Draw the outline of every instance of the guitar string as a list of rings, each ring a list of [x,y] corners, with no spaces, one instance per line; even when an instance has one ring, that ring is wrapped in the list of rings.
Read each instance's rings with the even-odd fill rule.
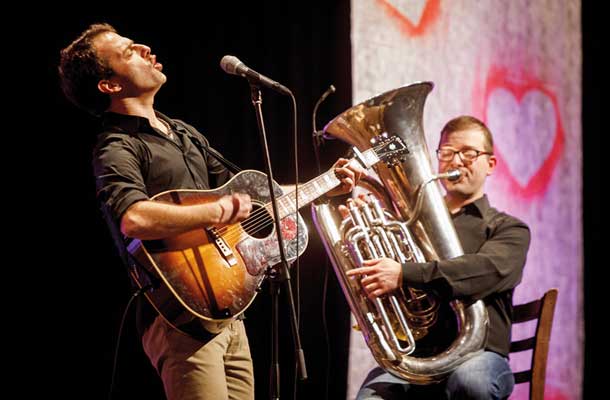
[[[252,215],[241,223],[235,224],[221,228],[219,232],[226,239],[232,239],[241,235],[243,231],[251,235],[256,233],[265,228],[274,222],[274,220],[265,206],[256,211],[254,214],[259,214],[253,219],[251,219]],[[286,198],[294,192],[280,197],[280,201]],[[247,231],[246,228],[250,228],[253,227],[258,228],[252,231]],[[334,172],[334,170],[330,170],[321,176]],[[373,147],[372,149],[376,150],[383,145]],[[284,216],[285,217],[294,213],[291,213]]]
[[[247,229],[254,225],[259,221],[252,219],[258,213],[262,218],[271,213],[267,208],[270,203],[264,206],[254,212],[247,218],[241,222],[242,227]],[[229,230],[233,229],[235,224],[231,224],[233,225],[223,227],[218,229],[218,233],[223,234],[228,233]],[[336,175],[334,169],[327,171],[314,180],[317,181],[321,178],[326,175]],[[295,192],[292,192],[281,196],[278,200],[280,202],[287,198]],[[306,193],[309,189],[306,187],[311,184],[313,181],[304,184],[305,188],[301,190]],[[371,149],[376,150],[381,146],[376,146]],[[312,191],[316,191],[313,188]],[[289,213],[288,215],[293,213]]]
[[[255,227],[262,220],[271,218],[270,215],[272,211],[268,209],[270,202],[264,206],[258,209],[252,213],[249,217],[242,221],[241,221],[240,225],[246,230]],[[217,232],[222,235],[228,234],[238,224],[233,224],[218,229]],[[284,200],[293,197],[294,191],[278,198],[278,203],[284,203]],[[302,190],[306,195],[310,192],[314,193],[318,192],[314,189],[307,188]],[[328,174],[334,171],[328,171],[324,175]],[[289,208],[282,205],[279,207]],[[287,213],[286,215],[293,214],[291,213]],[[292,199],[288,200],[292,202]]]
[[[221,235],[227,240],[230,240],[239,237],[244,231],[250,235],[253,235],[273,224],[275,220],[265,205],[258,210],[253,214],[257,214],[255,218],[251,219],[252,215],[240,223],[234,224],[230,226],[224,227],[223,226]],[[297,212],[295,212],[288,213],[280,218],[283,219]],[[289,193],[287,196],[293,193]]]
[[[256,233],[265,228],[274,222],[273,218],[267,210],[267,205],[257,210],[242,222],[220,228],[218,231],[225,239],[232,239],[238,237],[245,231],[251,235]],[[371,147],[376,153],[378,149],[387,144],[382,142],[380,145]],[[295,192],[292,192],[282,196],[277,200],[281,201]],[[331,173],[335,173],[334,169],[326,172],[318,178]],[[256,229],[252,231],[246,231],[246,224],[248,228],[255,227]],[[299,210],[295,210],[295,212],[285,215],[284,218],[289,215],[297,212]],[[256,215],[253,220],[250,218]]]

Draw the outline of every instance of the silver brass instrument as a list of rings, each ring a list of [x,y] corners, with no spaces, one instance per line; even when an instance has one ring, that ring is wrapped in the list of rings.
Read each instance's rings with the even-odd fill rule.
[[[401,263],[407,261],[420,262],[452,258],[462,255],[463,251],[437,183],[433,183],[440,177],[433,174],[422,125],[424,103],[433,86],[432,82],[422,82],[395,89],[369,99],[345,111],[330,122],[325,128],[325,134],[342,140],[364,151],[372,147],[371,140],[378,136],[396,135],[402,139],[408,151],[401,162],[389,165],[378,163],[373,167],[382,184],[371,178],[361,180],[361,185],[373,193],[366,204],[358,207],[348,200],[350,218],[342,220],[335,204],[313,204],[312,209],[314,220],[345,296],[373,356],[379,365],[387,371],[412,383],[427,384],[440,381],[466,360],[482,351],[487,338],[488,317],[483,301],[478,301],[468,306],[456,299],[449,304],[455,315],[457,327],[456,337],[448,347],[436,354],[421,356],[411,356],[419,339],[425,337],[436,322],[439,300],[429,293],[412,288],[407,288],[371,301],[364,293],[359,279],[347,278],[345,271],[362,265],[362,260],[383,257],[390,257]]]

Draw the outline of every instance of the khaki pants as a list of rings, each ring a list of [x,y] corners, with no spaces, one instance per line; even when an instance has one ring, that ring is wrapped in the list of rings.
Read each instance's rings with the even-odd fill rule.
[[[201,342],[173,328],[159,316],[145,333],[142,340],[144,350],[161,377],[168,400],[254,400],[254,385],[252,361],[244,325],[241,320],[234,321],[219,334],[207,342]]]

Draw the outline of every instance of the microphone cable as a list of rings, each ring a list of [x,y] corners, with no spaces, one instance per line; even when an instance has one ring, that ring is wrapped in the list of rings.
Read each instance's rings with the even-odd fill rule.
[[[295,314],[297,330],[300,335],[300,314],[301,310],[300,285],[299,242],[299,223],[298,219],[299,213],[299,205],[298,201],[299,195],[299,174],[298,151],[297,117],[297,107],[295,98],[291,95],[293,111],[293,144],[295,172],[295,190],[296,228],[296,254],[297,256],[294,263],[296,275],[295,280],[295,300],[296,314]],[[296,398],[298,387],[298,375],[299,361],[297,356],[295,359],[293,385],[293,400],[296,400]]]
[[[295,179],[295,188],[294,192],[295,196],[295,208],[296,212],[295,216],[296,220],[296,254],[297,256],[295,260],[296,276],[296,297],[295,301],[296,305],[296,314],[295,314],[297,329],[300,329],[300,280],[299,257],[299,217],[299,178],[300,180],[299,171],[298,144],[297,110],[296,98],[290,92],[291,103],[293,110],[292,131],[293,129],[293,144],[295,172],[294,171]]]
[[[324,92],[315,104],[313,109],[312,116],[312,126],[313,130],[312,137],[314,148],[314,153],[316,160],[317,169],[318,175],[321,174],[321,165],[320,161],[319,148],[323,142],[323,131],[317,131],[317,125],[316,120],[317,110],[320,104],[332,93],[336,91],[335,87],[331,84],[328,89]]]
[[[294,261],[295,277],[294,287],[292,284],[292,279],[287,282],[290,286],[295,288],[295,292],[292,312],[296,323],[296,332],[293,333],[297,352],[295,355],[295,364],[293,386],[293,399],[296,399],[298,387],[299,370],[301,373],[300,380],[307,380],[307,367],[305,363],[305,357],[302,345],[300,340],[296,340],[300,338],[301,326],[301,281],[299,239],[300,234],[299,219],[299,178],[299,152],[297,119],[297,102],[291,91],[290,95],[292,110],[292,131],[294,158],[294,178],[295,182],[294,189],[294,195],[296,230],[296,257]]]
[[[133,301],[139,296],[149,290],[154,288],[154,284],[149,284],[140,288],[133,293],[130,298],[126,305],[120,322],[119,329],[117,335],[117,341],[116,345],[113,359],[113,363],[111,375],[111,380],[108,395],[108,400],[112,400],[113,392],[114,392],[115,380],[118,362],[118,357],[121,339],[125,321],[128,314],[128,311]]]
[[[299,251],[299,223],[298,219],[299,213],[298,193],[299,187],[299,173],[298,150],[297,110],[296,101],[292,93],[290,93],[293,109],[293,133],[295,172],[295,193],[296,225],[296,252],[297,256],[295,261],[296,275],[295,283],[296,287],[296,317],[297,330],[300,330],[300,314],[301,310],[300,286]],[[318,132],[316,126],[316,116],[319,105],[332,93],[337,89],[331,84],[329,88],[325,91],[315,104],[312,113],[313,141],[316,164],[318,175],[321,175],[321,166],[319,154],[319,148],[322,138],[322,132]],[[293,399],[296,399],[298,376],[298,366],[299,360],[297,359],[295,363],[293,395]],[[325,272],[325,282],[327,279],[327,273]],[[326,272],[329,269],[325,268]],[[322,302],[325,303],[325,298]],[[325,331],[327,332],[326,326]]]
[[[324,336],[326,343],[326,362],[325,385],[325,392],[324,399],[328,399],[329,383],[330,379],[331,351],[330,337],[328,328],[326,311],[327,301],[329,274],[329,270],[331,267],[327,256],[324,261],[324,266],[322,302],[322,321]],[[331,94],[335,92],[336,88],[331,84],[327,90],[323,93],[314,106],[312,114],[312,129],[313,127],[312,138],[318,175],[322,174],[319,149],[323,142],[323,131],[319,131],[317,128],[316,116],[319,105]]]

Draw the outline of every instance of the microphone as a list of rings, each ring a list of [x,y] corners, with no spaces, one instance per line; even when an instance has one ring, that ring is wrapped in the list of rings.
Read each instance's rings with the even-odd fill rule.
[[[336,90],[336,88],[331,84],[328,89],[324,92],[315,105],[314,109],[318,109],[317,108],[321,102],[325,100],[330,94],[335,92]]]
[[[461,174],[460,170],[455,169],[457,170],[450,170],[446,172],[435,175],[434,174],[433,180],[442,179],[447,179],[450,181],[456,181],[460,178]]]
[[[290,90],[284,86],[263,75],[260,74],[249,68],[235,56],[225,55],[221,60],[220,65],[223,70],[227,73],[244,77],[249,80],[253,84],[260,84],[276,91],[282,94],[288,95],[292,94]]]
[[[331,84],[329,88],[323,93],[314,106],[312,115],[312,119],[313,135],[315,143],[319,146],[323,142],[324,136],[324,131],[317,130],[316,118],[317,110],[320,104],[332,93],[336,91],[335,87]]]

